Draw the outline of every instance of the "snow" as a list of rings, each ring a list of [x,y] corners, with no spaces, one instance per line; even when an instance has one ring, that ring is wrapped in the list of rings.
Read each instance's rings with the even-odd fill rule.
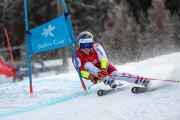
[[[0,85],[2,83],[13,82],[13,78],[12,77],[8,77],[4,75],[0,75]]]
[[[63,61],[62,59],[58,59],[56,60],[47,60],[43,62],[44,66],[49,67],[53,66],[62,65]]]
[[[146,93],[138,94],[134,94],[130,92],[132,86],[135,86],[126,82],[122,81],[124,84],[124,88],[121,90],[101,97],[97,96],[96,91],[101,88],[108,87],[101,83],[97,85],[92,87],[92,89],[87,92],[84,92],[79,81],[78,76],[71,67],[71,72],[66,74],[53,75],[44,77],[37,78],[33,79],[33,87],[34,91],[33,95],[29,95],[29,83],[27,79],[21,82],[13,83],[8,83],[0,84],[0,119],[5,120],[156,120],[180,120],[180,96],[179,91],[180,83],[167,82],[157,81],[151,81],[152,86],[160,89]],[[139,62],[129,63],[124,65],[116,66],[120,72],[124,72],[131,73],[137,75],[141,75],[144,77],[156,78],[161,79],[172,79],[179,80],[180,68],[180,53],[173,53],[175,54],[166,55],[153,58]],[[86,86],[90,86],[91,82],[85,81]]]

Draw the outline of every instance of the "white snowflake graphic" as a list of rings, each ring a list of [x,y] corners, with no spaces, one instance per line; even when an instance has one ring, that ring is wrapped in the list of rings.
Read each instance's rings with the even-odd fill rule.
[[[55,26],[53,26],[50,24],[47,29],[45,27],[43,30],[42,35],[46,36],[45,37],[45,39],[48,35],[52,37],[55,35],[51,32],[55,29]]]

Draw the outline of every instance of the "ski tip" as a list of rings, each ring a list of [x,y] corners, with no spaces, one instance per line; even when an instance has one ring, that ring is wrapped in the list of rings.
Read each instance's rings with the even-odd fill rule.
[[[136,91],[137,87],[134,87],[131,89],[132,93],[137,94],[137,89]]]
[[[103,92],[105,92],[103,90],[99,90],[97,93],[98,96],[103,96]]]
[[[149,89],[149,87],[134,87],[131,89],[132,93],[136,94],[141,93],[142,93],[154,90],[156,89]]]

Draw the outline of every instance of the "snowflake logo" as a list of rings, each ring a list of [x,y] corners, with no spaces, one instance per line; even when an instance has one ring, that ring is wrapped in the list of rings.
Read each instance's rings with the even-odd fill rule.
[[[53,26],[50,24],[47,29],[45,27],[43,30],[42,35],[46,37],[45,38],[48,36],[54,37],[53,36],[55,35],[51,32],[55,29],[55,26]]]

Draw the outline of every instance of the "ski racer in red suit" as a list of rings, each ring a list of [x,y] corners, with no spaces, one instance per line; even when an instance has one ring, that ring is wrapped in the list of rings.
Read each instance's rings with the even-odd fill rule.
[[[100,81],[104,82],[104,84],[108,85],[112,88],[116,88],[117,86],[115,79],[116,80],[123,80],[131,83],[138,84],[145,86],[147,86],[147,85],[150,81],[145,79],[142,77],[137,76],[126,73],[120,73],[113,65],[109,63],[105,52],[103,48],[100,44],[94,42],[94,40],[93,36],[90,32],[87,31],[81,32],[78,37],[78,43],[80,47],[76,50],[76,53],[78,62],[78,66],[80,69],[80,70],[82,77],[89,80],[95,84],[100,80]],[[72,59],[74,65],[75,67],[75,61],[73,56]]]

